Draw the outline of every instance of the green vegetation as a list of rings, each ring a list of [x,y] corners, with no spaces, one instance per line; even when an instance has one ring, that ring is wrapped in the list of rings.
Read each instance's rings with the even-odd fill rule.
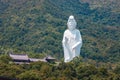
[[[81,0],[81,1],[86,3],[86,2],[90,4],[91,9],[100,8],[98,7],[103,7],[109,9],[111,9],[112,12],[115,12],[120,13],[120,7],[119,9],[120,5],[118,4],[120,4],[119,0]]]
[[[13,51],[11,52],[20,53],[26,53],[31,55],[32,54],[36,53],[44,55],[51,55],[59,59],[63,59],[63,55],[62,44],[61,44],[63,33],[66,28],[66,24],[68,16],[72,14],[74,15],[78,23],[78,27],[77,27],[81,32],[83,40],[83,45],[81,53],[81,56],[84,57],[90,58],[95,60],[107,62],[108,61],[112,62],[116,62],[120,61],[120,51],[119,47],[120,45],[119,43],[120,39],[119,34],[120,36],[120,19],[119,21],[120,14],[116,12],[116,13],[111,10],[103,7],[92,9],[91,10],[88,3],[84,3],[77,0],[73,2],[72,0],[69,0],[69,2],[62,0],[57,0],[57,2],[54,0],[34,0],[36,1],[30,0],[31,1],[23,0],[11,0],[13,1],[7,0],[1,0],[0,3],[2,7],[1,6],[0,23],[0,53],[7,53]]]
[[[55,66],[57,65],[49,63],[41,62],[36,62],[28,64],[25,64],[17,65],[13,63],[6,64],[9,62],[9,60],[7,63],[3,63],[7,60],[3,61],[5,60],[1,60],[0,62],[0,76],[6,76],[11,79],[28,80],[118,80],[120,79],[119,75],[120,77],[120,65],[114,68],[110,64],[109,67],[112,67],[112,68],[105,67],[108,66],[108,64],[107,62],[103,67],[103,64],[101,64],[99,62],[99,67],[98,67],[94,65],[98,64],[98,63],[93,63],[91,64],[89,61],[89,59],[86,63],[82,58],[75,58],[72,62],[66,63],[62,62],[58,64],[60,65]],[[0,58],[1,59],[1,56]]]
[[[85,0],[83,1],[88,1],[88,3],[82,2],[79,0],[28,0],[0,0],[0,65],[0,76],[7,76],[13,78],[18,78],[22,80],[26,80],[27,77],[30,80],[42,80],[46,79],[50,80],[57,80],[55,79],[62,80],[75,80],[79,79],[86,80],[119,80],[119,77],[118,77],[120,73],[119,69],[120,57],[120,12],[118,0],[112,0],[114,4],[108,0],[104,0],[106,1],[106,7],[101,0]],[[47,55],[51,55],[59,60],[63,60],[63,55],[62,42],[61,44],[63,33],[67,27],[66,24],[68,18],[71,14],[75,16],[76,19],[78,24],[77,27],[81,32],[83,41],[83,47],[82,45],[81,55],[84,61],[80,62],[76,59],[73,63],[71,62],[66,64],[64,63],[60,63],[59,66],[55,66],[45,63],[40,62],[36,63],[32,63],[26,66],[27,65],[20,65],[8,64],[9,58],[7,60],[6,57],[7,53],[11,52],[18,53],[25,53],[29,55],[31,57],[35,57],[39,58],[44,56]],[[96,6],[92,6],[93,1],[96,1]],[[115,68],[111,67],[109,65],[115,66]],[[104,66],[108,65],[109,69]]]

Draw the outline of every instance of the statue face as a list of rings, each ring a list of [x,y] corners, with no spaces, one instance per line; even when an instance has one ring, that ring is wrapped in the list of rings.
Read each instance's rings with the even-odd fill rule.
[[[74,18],[74,16],[70,16],[68,20],[67,25],[69,30],[74,30],[76,27],[76,22]]]

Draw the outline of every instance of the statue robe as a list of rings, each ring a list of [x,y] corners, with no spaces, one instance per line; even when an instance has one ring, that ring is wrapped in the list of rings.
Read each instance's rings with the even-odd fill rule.
[[[80,32],[78,29],[71,30],[67,29],[64,33],[62,42],[64,51],[64,62],[69,62],[70,61],[75,57],[80,55],[80,51],[82,44],[82,40]]]

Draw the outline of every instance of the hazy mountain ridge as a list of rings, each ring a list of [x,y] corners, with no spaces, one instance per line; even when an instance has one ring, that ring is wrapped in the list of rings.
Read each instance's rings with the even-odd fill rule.
[[[23,0],[1,0],[0,2],[1,8],[0,6],[0,10],[2,14],[0,14],[0,41],[1,53],[4,53],[10,50],[15,51],[13,52],[37,53],[53,55],[59,59],[63,58],[63,53],[61,41],[62,41],[62,37],[63,33],[66,28],[66,23],[69,15],[73,14],[75,17],[78,23],[77,27],[81,32],[83,40],[83,45],[81,55],[84,57],[92,58],[93,59],[103,61],[119,61],[120,55],[119,56],[120,51],[119,48],[120,44],[119,43],[120,39],[119,34],[120,36],[120,22],[119,17],[120,19],[120,14],[115,12],[113,12],[107,8],[102,7],[93,9],[91,9],[88,3],[84,3],[80,1],[76,0],[77,1],[69,0],[34,0],[29,0],[31,1]]]

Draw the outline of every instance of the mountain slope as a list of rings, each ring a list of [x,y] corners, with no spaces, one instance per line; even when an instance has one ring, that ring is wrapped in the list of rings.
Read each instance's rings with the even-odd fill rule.
[[[81,53],[81,56],[94,59],[100,61],[119,61],[120,55],[119,43],[120,39],[120,22],[119,17],[120,19],[120,14],[116,12],[113,12],[108,8],[103,7],[92,9],[88,3],[84,3],[78,0],[72,1],[74,0],[34,0],[29,0],[31,1],[23,0],[11,0],[13,1],[7,0],[1,0],[0,3],[0,14],[0,47],[1,53],[3,53],[11,51],[23,53],[38,53],[46,55],[46,54],[51,55],[60,59],[64,58],[63,57],[63,51],[61,42],[62,40],[63,33],[66,28],[66,23],[69,16],[69,15],[73,14],[75,17],[77,21],[78,25],[77,27],[81,32],[83,40],[83,45]]]
[[[119,6],[120,2],[119,0],[81,0],[81,1],[86,3],[86,2],[90,4],[90,7],[94,9],[95,8],[103,7],[106,8],[112,9],[113,12],[117,12],[120,13],[120,7],[119,9],[120,5]]]

